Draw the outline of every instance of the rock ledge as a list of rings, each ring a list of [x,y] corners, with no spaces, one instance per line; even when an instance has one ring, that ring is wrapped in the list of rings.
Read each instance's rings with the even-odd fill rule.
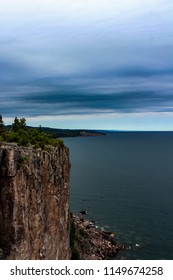
[[[96,227],[95,223],[85,219],[84,218],[77,215],[73,214],[73,220],[75,231],[76,241],[75,239],[74,246],[76,253],[77,251],[77,258],[84,260],[106,260],[116,258],[118,251],[122,249],[128,249],[126,246],[120,245],[115,241],[115,234],[112,232],[107,231],[103,230],[97,226]]]

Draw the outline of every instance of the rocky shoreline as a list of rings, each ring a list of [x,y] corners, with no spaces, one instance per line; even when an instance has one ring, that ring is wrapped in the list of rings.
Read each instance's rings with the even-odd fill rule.
[[[116,258],[118,251],[128,249],[130,247],[118,244],[115,240],[115,233],[99,228],[95,223],[85,219],[83,215],[77,215],[73,214],[71,218],[72,220],[72,232],[71,241],[72,255],[72,259],[91,260],[107,260]]]

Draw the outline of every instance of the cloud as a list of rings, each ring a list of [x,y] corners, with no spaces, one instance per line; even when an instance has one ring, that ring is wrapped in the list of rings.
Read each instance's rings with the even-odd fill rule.
[[[73,1],[73,5],[70,1],[63,1],[63,4],[56,1],[45,1],[43,5],[40,1],[27,3],[27,1],[21,1],[13,0],[8,8],[2,14],[0,21],[3,31],[0,38],[1,47],[0,51],[5,58],[20,62],[34,71],[35,75],[42,75],[46,76],[57,75],[74,75],[90,73],[95,73],[102,68],[108,71],[114,68],[122,68],[138,66],[152,67],[152,65],[160,67],[172,67],[173,54],[171,50],[172,44],[172,28],[173,20],[169,11],[171,3],[164,5],[162,1],[162,10],[155,1],[145,1],[139,5],[138,1],[115,1],[111,0],[107,1],[90,1],[85,4],[83,1]]]
[[[172,96],[173,84],[172,80],[173,70],[173,46],[172,31],[173,21],[172,12],[173,5],[172,1],[161,1],[148,0],[141,2],[133,0],[120,1],[110,0],[104,1],[88,0],[85,4],[83,0],[73,1],[65,0],[61,2],[53,0],[49,1],[40,1],[5,0],[0,3],[0,21],[1,31],[0,42],[1,46],[0,53],[0,113],[6,116],[41,116],[101,114],[105,112],[112,114],[116,113],[153,112],[172,112],[173,100]]]
[[[60,80],[51,78],[46,80],[31,80],[27,86],[21,85],[2,88],[0,101],[1,101],[0,109],[1,113],[9,116],[18,115],[22,116],[65,115],[79,115],[105,113],[118,113],[141,112],[172,112],[173,100],[172,91],[173,87],[172,76],[165,75],[158,76],[156,75],[154,80],[152,75],[146,75],[136,78],[136,73],[134,76],[109,78],[76,78],[67,80],[65,77]]]

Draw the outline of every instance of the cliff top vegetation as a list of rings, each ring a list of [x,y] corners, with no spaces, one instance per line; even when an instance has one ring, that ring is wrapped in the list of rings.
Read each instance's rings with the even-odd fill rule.
[[[1,114],[0,116],[0,141],[4,142],[13,143],[11,142],[16,143],[21,146],[27,146],[32,145],[36,148],[40,148],[45,149],[45,147],[49,145],[56,146],[63,146],[64,144],[62,139],[56,139],[54,135],[50,133],[47,133],[42,130],[41,126],[38,128],[32,128],[27,126],[26,123],[26,119],[24,118],[18,119],[20,118],[15,117],[14,121],[11,126],[5,126],[2,116]]]

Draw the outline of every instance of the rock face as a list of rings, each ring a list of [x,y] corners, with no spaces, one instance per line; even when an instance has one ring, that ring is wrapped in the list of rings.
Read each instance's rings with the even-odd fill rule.
[[[71,254],[69,242],[70,228],[69,203],[69,183],[70,173],[69,150],[65,147],[56,147],[58,148],[49,147],[48,151],[38,149],[19,147],[14,144],[1,144],[0,149],[0,259],[30,259],[34,260],[39,259],[70,259]]]
[[[118,244],[117,243],[114,238],[114,233],[102,230],[102,229],[97,226],[92,222],[88,220],[85,220],[84,218],[73,214],[73,218],[72,216],[74,230],[73,235],[74,236],[73,240],[74,240],[72,248],[72,258],[74,259],[91,260],[105,260],[114,259],[117,255],[118,251],[124,249],[129,249],[127,248],[129,247]]]

